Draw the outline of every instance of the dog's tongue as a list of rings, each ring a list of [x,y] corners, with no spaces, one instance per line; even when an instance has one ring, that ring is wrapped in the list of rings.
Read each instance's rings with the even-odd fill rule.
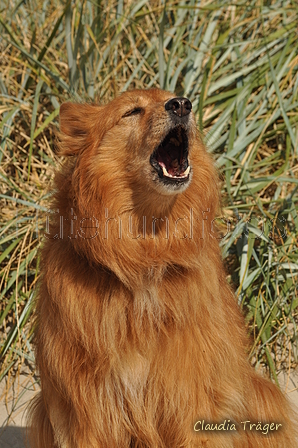
[[[158,162],[161,167],[162,167],[163,171],[163,173],[165,176],[170,175],[174,177],[179,177],[180,175],[180,169],[179,165],[178,168],[174,168],[170,166],[166,166],[164,162]]]
[[[157,157],[157,161],[161,167],[165,169],[167,173],[173,176],[179,176],[181,171],[181,167],[178,160],[179,154],[177,150],[175,155],[175,150],[174,149],[171,155],[165,150],[160,150],[158,153]]]

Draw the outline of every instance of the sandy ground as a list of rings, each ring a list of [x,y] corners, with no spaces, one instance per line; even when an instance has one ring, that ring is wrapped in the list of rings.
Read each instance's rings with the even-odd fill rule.
[[[25,411],[30,401],[38,391],[39,387],[31,376],[23,373],[9,390],[9,393],[6,393],[7,387],[7,381],[0,383],[0,448],[29,448],[29,445],[25,443],[26,437],[26,424]]]
[[[38,392],[38,387],[31,376],[28,376],[23,374],[10,390],[9,394],[5,393],[6,384],[3,381],[0,385],[0,448],[31,448],[25,443],[26,435],[26,431],[25,410],[33,396]],[[287,394],[290,400],[298,407],[298,369],[290,374],[290,376],[282,373],[279,375],[279,379],[281,387]]]

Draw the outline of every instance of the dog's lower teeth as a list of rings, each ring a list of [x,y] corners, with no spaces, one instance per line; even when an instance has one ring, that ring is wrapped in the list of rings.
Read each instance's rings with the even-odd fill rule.
[[[189,174],[190,170],[190,166],[188,166],[188,168],[184,171],[183,176],[185,176],[185,177]]]
[[[188,166],[188,167],[184,172],[179,175],[174,176],[169,173],[168,172],[164,166],[161,166],[163,173],[163,174],[165,177],[176,178],[182,178],[187,177],[190,171],[190,166]]]
[[[167,177],[172,177],[167,171],[165,167],[163,166],[162,165],[163,175]]]

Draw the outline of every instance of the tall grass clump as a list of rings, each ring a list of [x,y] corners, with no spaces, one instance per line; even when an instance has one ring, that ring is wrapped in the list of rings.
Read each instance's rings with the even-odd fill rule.
[[[190,98],[208,149],[213,153],[222,176],[223,213],[215,223],[221,230],[221,244],[229,280],[236,290],[239,305],[243,307],[252,337],[251,361],[258,367],[267,368],[276,381],[279,370],[293,367],[297,363],[298,267],[298,218],[297,214],[298,156],[298,10],[296,0],[237,0],[231,4],[225,0],[179,1],[117,1],[105,0],[81,1],[35,0],[20,2],[3,0],[0,7],[0,139],[0,199],[1,207],[0,230],[0,381],[5,377],[11,383],[25,364],[34,373],[34,360],[30,321],[39,265],[38,248],[42,240],[49,197],[48,187],[56,161],[54,139],[60,103],[69,99],[78,101],[91,100],[105,102],[126,89],[160,87]]]

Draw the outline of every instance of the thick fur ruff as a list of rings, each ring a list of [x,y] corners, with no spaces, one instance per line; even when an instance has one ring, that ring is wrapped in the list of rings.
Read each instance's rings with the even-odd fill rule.
[[[196,129],[194,116],[189,111],[189,103],[169,102],[175,95],[157,89],[127,92],[105,106],[65,103],[60,110],[59,151],[66,159],[55,178],[56,191],[42,253],[42,277],[38,295],[36,321],[36,360],[41,380],[41,392],[30,407],[31,448],[160,448],[207,447],[212,448],[287,448],[297,446],[295,416],[286,398],[274,384],[258,375],[247,361],[247,340],[243,319],[225,278],[214,221],[218,212],[219,195],[217,174]],[[150,158],[172,128],[183,127],[188,145],[190,172],[187,180],[165,179],[150,162]],[[160,149],[156,164],[168,156]],[[172,160],[166,167],[176,174]]]

